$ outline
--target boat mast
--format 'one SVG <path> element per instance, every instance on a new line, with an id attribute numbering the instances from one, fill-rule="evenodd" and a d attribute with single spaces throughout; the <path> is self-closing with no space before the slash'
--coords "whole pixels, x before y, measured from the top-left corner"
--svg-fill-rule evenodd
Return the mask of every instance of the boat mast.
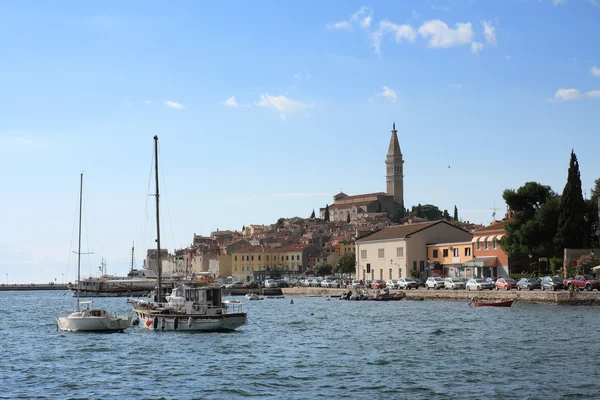
<path id="1" fill-rule="evenodd" d="M 81 173 L 80 178 L 80 183 L 79 220 L 78 246 L 78 251 L 77 253 L 78 257 L 78 261 L 77 290 L 77 311 L 80 312 L 80 284 L 81 286 L 80 277 L 80 269 L 81 247 L 81 236 L 82 214 L 82 200 L 83 178 L 83 173 Z"/>
<path id="2" fill-rule="evenodd" d="M 133 273 L 134 267 L 134 252 L 135 244 L 133 241 L 131 252 L 131 273 Z"/>
<path id="3" fill-rule="evenodd" d="M 162 293 L 161 277 L 162 275 L 161 252 L 160 239 L 159 207 L 159 183 L 158 160 L 158 138 L 155 134 L 154 138 L 155 150 L 155 181 L 156 191 L 155 195 L 156 201 L 156 211 L 157 245 L 157 262 L 158 284 L 158 290 L 157 297 L 158 303 L 161 303 Z"/>

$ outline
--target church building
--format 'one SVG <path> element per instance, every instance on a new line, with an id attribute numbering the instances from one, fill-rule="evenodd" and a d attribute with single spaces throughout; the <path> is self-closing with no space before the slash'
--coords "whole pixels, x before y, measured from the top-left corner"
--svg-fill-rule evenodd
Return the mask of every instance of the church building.
<path id="1" fill-rule="evenodd" d="M 394 122 L 389 146 L 385 162 L 386 168 L 386 192 L 379 192 L 349 196 L 342 192 L 335 195 L 333 204 L 328 206 L 330 218 L 330 221 L 346 221 L 349 215 L 351 220 L 357 219 L 359 215 L 367 213 L 387 213 L 390 218 L 395 217 L 399 210 L 404 207 L 403 188 L 403 160 L 396 129 Z M 320 208 L 320 218 L 325 219 L 325 208 Z"/>

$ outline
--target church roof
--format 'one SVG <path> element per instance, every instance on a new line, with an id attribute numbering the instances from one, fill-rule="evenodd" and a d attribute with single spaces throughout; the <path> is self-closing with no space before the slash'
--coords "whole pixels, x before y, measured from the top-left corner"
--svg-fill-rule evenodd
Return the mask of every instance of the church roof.
<path id="1" fill-rule="evenodd" d="M 360 195 L 347 196 L 343 198 L 344 201 L 362 198 L 365 197 L 369 197 L 385 195 L 387 194 L 384 192 L 374 192 L 376 193 L 358 194 Z"/>
<path id="2" fill-rule="evenodd" d="M 442 224 L 446 224 L 462 231 L 462 229 L 443 221 L 431 221 L 433 222 L 428 222 L 393 226 L 387 227 L 362 237 L 356 241 L 359 242 L 378 240 L 391 239 L 405 238 L 413 234 L 429 228 L 435 225 Z"/>
<path id="3" fill-rule="evenodd" d="M 395 128 L 395 124 L 394 122 L 393 127 L 392 134 L 388 151 L 388 155 L 395 154 L 401 154 L 399 142 L 397 135 L 397 131 Z"/>

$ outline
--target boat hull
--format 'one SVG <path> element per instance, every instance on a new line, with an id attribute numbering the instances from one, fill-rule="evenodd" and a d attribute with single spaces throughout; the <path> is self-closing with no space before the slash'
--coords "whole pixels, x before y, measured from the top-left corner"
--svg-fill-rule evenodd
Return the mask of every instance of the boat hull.
<path id="1" fill-rule="evenodd" d="M 166 331 L 186 331 L 209 332 L 217 332 L 232 331 L 247 323 L 247 317 L 245 313 L 233 313 L 214 316 L 207 316 L 184 314 L 177 315 L 167 314 L 157 314 L 137 312 L 140 327 L 151 330 Z M 177 318 L 177 324 L 174 322 Z"/>
<path id="2" fill-rule="evenodd" d="M 131 317 L 116 317 L 112 316 L 108 317 L 98 317 L 89 316 L 85 317 L 56 317 L 57 329 L 62 331 L 81 332 L 122 332 L 131 326 Z"/>
<path id="3" fill-rule="evenodd" d="M 511 307 L 513 302 L 513 300 L 509 300 L 511 301 L 490 302 L 482 302 L 474 301 L 473 304 L 477 307 Z"/>

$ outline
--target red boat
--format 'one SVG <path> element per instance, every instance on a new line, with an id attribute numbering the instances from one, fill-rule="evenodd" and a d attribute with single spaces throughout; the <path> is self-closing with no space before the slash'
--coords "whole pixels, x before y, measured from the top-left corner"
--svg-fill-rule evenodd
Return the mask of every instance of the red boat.
<path id="1" fill-rule="evenodd" d="M 403 299 L 406 297 L 406 293 L 401 292 L 400 293 L 392 295 L 386 294 L 381 294 L 379 295 L 375 298 L 372 299 L 375 301 L 398 301 Z"/>
<path id="2" fill-rule="evenodd" d="M 477 307 L 487 306 L 498 307 L 511 307 L 514 300 L 513 299 L 507 300 L 503 300 L 499 299 L 495 300 L 475 300 L 473 299 L 470 304 L 472 303 L 473 304 Z"/>

